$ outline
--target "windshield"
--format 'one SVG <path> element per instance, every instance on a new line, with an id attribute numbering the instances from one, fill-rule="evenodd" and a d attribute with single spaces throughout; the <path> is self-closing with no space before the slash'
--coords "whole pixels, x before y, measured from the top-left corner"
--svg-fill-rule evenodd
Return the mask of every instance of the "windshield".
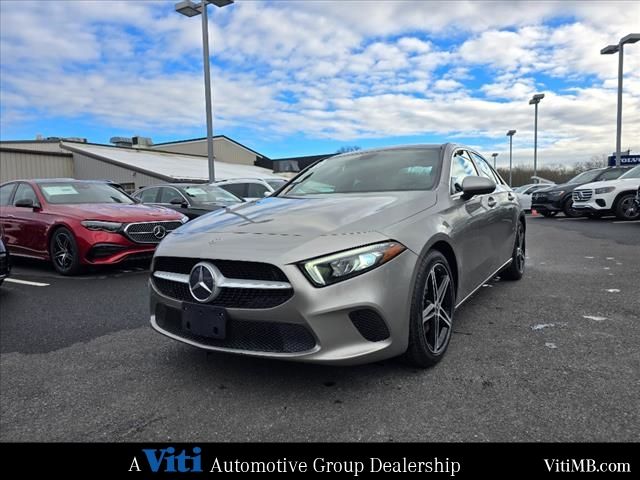
<path id="1" fill-rule="evenodd" d="M 625 174 L 619 177 L 619 178 L 624 179 L 631 179 L 640 178 L 640 165 L 639 165 L 626 172 Z"/>
<path id="2" fill-rule="evenodd" d="M 278 189 L 283 186 L 286 182 L 286 180 L 282 179 L 268 179 L 264 180 L 274 189 L 274 191 Z"/>
<path id="3" fill-rule="evenodd" d="M 75 182 L 56 182 L 54 183 L 39 183 L 39 187 L 47 202 L 51 204 L 99 204 L 103 203 L 132 204 L 136 202 L 127 195 L 113 186 L 105 183 Z"/>
<path id="4" fill-rule="evenodd" d="M 441 161 L 440 148 L 422 148 L 420 149 L 401 149 L 367 152 L 327 158 L 319 162 L 302 174 L 285 188 L 283 195 L 301 195 L 395 191 L 426 190 L 433 189 L 438 179 Z"/>
<path id="5" fill-rule="evenodd" d="M 243 201 L 231 193 L 219 187 L 211 185 L 196 185 L 192 186 L 187 186 L 182 189 L 189 199 L 191 203 L 195 204 L 226 203 L 238 203 Z"/>
<path id="6" fill-rule="evenodd" d="M 587 183 L 591 182 L 597 178 L 602 172 L 601 168 L 596 170 L 592 170 L 581 173 L 571 179 L 566 183 Z"/>

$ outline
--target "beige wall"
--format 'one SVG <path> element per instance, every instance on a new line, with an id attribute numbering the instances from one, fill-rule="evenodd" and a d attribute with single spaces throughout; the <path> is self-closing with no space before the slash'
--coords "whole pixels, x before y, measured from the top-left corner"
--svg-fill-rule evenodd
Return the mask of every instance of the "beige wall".
<path id="1" fill-rule="evenodd" d="M 249 165 L 254 165 L 256 158 L 256 154 L 224 138 L 216 138 L 214 141 L 214 150 L 215 158 L 220 161 L 229 163 Z M 154 149 L 185 154 L 207 156 L 207 144 L 206 140 L 195 140 L 197 141 L 184 142 L 166 145 L 158 145 L 153 147 Z"/>
<path id="2" fill-rule="evenodd" d="M 164 180 L 128 169 L 74 152 L 73 157 L 75 172 L 75 178 L 86 180 L 109 180 L 123 184 L 134 183 L 136 189 L 146 186 L 167 183 Z"/>
<path id="3" fill-rule="evenodd" d="M 19 179 L 42 178 L 66 178 L 73 177 L 74 173 L 73 162 L 71 156 L 50 155 L 46 153 L 37 153 L 6 151 L 0 148 L 0 183 L 11 180 Z"/>
<path id="4" fill-rule="evenodd" d="M 12 148 L 16 149 L 36 151 L 57 152 L 62 152 L 67 153 L 60 147 L 60 143 L 56 141 L 3 141 L 0 144 L 0 148 Z"/>

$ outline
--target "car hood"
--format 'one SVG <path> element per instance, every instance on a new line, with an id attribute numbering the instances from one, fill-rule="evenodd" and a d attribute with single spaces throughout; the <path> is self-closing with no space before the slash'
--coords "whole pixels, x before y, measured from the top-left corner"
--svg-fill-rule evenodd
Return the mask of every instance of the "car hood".
<path id="1" fill-rule="evenodd" d="M 566 192 L 571 191 L 581 185 L 583 183 L 565 183 L 561 184 L 557 184 L 551 185 L 547 188 L 540 189 L 532 193 L 541 193 L 554 191 L 558 191 L 562 190 Z"/>
<path id="2" fill-rule="evenodd" d="M 74 205 L 50 205 L 50 209 L 60 214 L 76 218 L 82 220 L 95 220 L 114 221 L 126 223 L 135 222 L 156 221 L 166 221 L 177 220 L 183 217 L 183 215 L 173 210 L 159 206 L 153 206 L 138 204 L 125 205 L 121 204 L 76 204 Z"/>
<path id="3" fill-rule="evenodd" d="M 362 194 L 339 194 L 298 197 L 269 197 L 246 203 L 232 209 L 219 210 L 190 222 L 164 240 L 157 254 L 171 256 L 188 256 L 197 251 L 200 257 L 237 260 L 276 261 L 287 263 L 389 239 L 380 231 L 436 204 L 436 192 L 413 191 Z"/>
<path id="4" fill-rule="evenodd" d="M 603 181 L 595 182 L 584 184 L 580 186 L 580 190 L 601 188 L 609 186 L 613 186 L 615 187 L 619 186 L 636 185 L 640 185 L 640 179 L 636 178 L 632 178 L 624 179 L 618 178 L 618 179 Z"/>

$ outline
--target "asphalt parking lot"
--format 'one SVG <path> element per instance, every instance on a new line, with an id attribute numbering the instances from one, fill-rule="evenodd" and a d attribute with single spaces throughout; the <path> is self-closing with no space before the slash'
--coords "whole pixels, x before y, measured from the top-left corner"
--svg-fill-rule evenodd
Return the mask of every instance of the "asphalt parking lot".
<path id="1" fill-rule="evenodd" d="M 526 277 L 520 282 L 491 281 L 457 312 L 453 339 L 446 357 L 435 369 L 419 371 L 395 360 L 359 367 L 327 367 L 205 353 L 170 340 L 152 331 L 148 325 L 147 272 L 141 268 L 98 270 L 76 278 L 61 278 L 43 263 L 18 262 L 12 279 L 37 284 L 6 282 L 0 289 L 0 441 L 535 441 L 636 441 L 640 420 L 640 222 L 532 217 L 528 220 Z"/>

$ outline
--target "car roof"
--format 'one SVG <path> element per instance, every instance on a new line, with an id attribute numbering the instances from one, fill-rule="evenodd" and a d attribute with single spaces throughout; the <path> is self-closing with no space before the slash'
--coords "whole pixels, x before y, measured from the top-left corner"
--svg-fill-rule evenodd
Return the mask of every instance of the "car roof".
<path id="1" fill-rule="evenodd" d="M 109 180 L 83 180 L 71 178 L 40 178 L 36 179 L 16 179 L 5 182 L 5 183 L 20 182 L 32 182 L 37 184 L 42 183 L 64 183 L 71 182 L 84 183 L 117 184 L 119 183 Z"/>

